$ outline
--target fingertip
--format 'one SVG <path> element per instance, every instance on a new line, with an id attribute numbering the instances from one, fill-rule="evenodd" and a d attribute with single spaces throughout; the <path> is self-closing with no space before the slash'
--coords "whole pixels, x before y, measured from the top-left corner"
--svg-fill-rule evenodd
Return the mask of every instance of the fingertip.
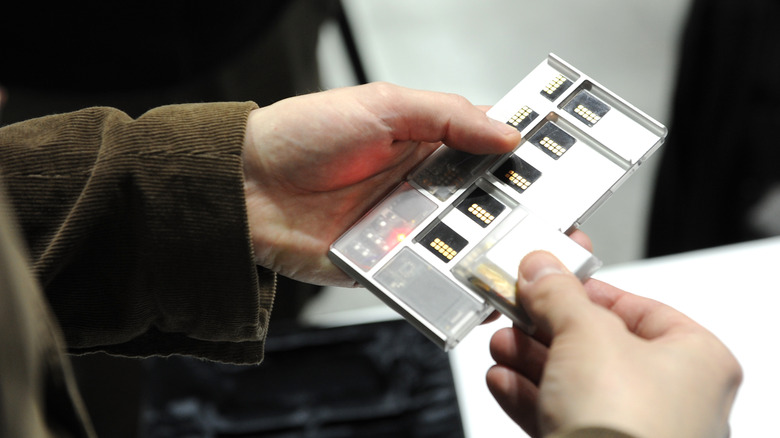
<path id="1" fill-rule="evenodd" d="M 522 382 L 523 378 L 515 371 L 507 367 L 500 364 L 495 364 L 488 369 L 486 373 L 485 379 L 488 389 L 499 404 L 508 407 L 517 404 L 516 398 L 521 394 L 516 390 L 526 382 Z"/>
<path id="2" fill-rule="evenodd" d="M 589 251 L 589 252 L 593 252 L 593 246 L 592 241 L 588 235 L 584 232 L 578 229 L 570 233 L 569 237 L 582 247 Z"/>
<path id="3" fill-rule="evenodd" d="M 494 364 L 486 371 L 486 382 L 491 392 L 495 395 L 498 392 L 504 394 L 508 387 L 508 383 L 511 378 L 510 375 L 515 373 L 514 372 L 502 365 Z"/>
<path id="4" fill-rule="evenodd" d="M 544 251 L 535 251 L 525 256 L 522 260 L 519 267 L 519 274 L 518 278 L 523 286 L 527 286 L 538 281 L 542 278 L 551 275 L 570 273 L 566 267 L 551 253 Z"/>
<path id="5" fill-rule="evenodd" d="M 561 332 L 573 321 L 579 321 L 583 310 L 590 302 L 580 280 L 573 274 L 553 255 L 545 251 L 536 251 L 529 254 L 522 260 L 518 271 L 517 294 L 517 299 L 541 328 L 554 335 Z"/>
<path id="6" fill-rule="evenodd" d="M 514 329 L 510 327 L 504 327 L 493 334 L 489 342 L 489 349 L 493 358 L 500 357 L 503 352 L 509 349 L 514 341 Z"/>
<path id="7" fill-rule="evenodd" d="M 495 140 L 495 144 L 487 144 L 485 148 L 485 152 L 492 153 L 508 153 L 515 149 L 522 139 L 522 135 L 517 129 L 510 125 L 505 123 L 488 117 L 489 123 L 496 136 Z"/>
<path id="8" fill-rule="evenodd" d="M 514 127 L 508 124 L 495 119 L 489 118 L 490 121 L 496 131 L 500 134 L 507 137 L 521 139 L 521 133 Z"/>

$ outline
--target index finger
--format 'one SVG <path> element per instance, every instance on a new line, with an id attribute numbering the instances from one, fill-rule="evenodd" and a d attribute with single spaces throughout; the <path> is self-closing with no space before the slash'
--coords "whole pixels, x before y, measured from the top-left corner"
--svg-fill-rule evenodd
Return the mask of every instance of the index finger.
<path id="1" fill-rule="evenodd" d="M 585 283 L 585 289 L 591 301 L 609 310 L 617 315 L 623 320 L 630 331 L 645 339 L 653 339 L 666 335 L 675 330 L 694 326 L 698 327 L 698 324 L 674 308 L 654 300 L 629 293 L 602 281 L 591 279 Z"/>

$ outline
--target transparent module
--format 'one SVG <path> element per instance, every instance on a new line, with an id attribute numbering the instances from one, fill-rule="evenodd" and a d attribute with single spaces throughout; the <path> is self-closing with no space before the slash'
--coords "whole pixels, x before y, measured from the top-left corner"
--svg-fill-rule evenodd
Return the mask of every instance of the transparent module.
<path id="1" fill-rule="evenodd" d="M 568 238 L 567 233 L 577 228 L 662 144 L 667 132 L 666 128 L 567 63 L 551 54 L 487 112 L 490 117 L 516 127 L 524 138 L 513 152 L 502 155 L 473 155 L 442 146 L 427 158 L 393 191 L 369 211 L 330 247 L 329 259 L 380 298 L 446 351 L 452 348 L 497 308 L 517 325 L 530 333 L 534 324 L 514 299 L 518 265 L 525 255 L 535 250 L 546 250 L 557 256 L 578 278 L 585 280 L 602 265 L 597 258 Z"/>

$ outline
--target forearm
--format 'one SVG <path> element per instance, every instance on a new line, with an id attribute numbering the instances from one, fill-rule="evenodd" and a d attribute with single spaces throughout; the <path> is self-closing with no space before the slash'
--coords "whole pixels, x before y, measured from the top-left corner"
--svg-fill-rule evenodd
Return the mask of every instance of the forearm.
<path id="1" fill-rule="evenodd" d="M 245 357 L 238 351 L 222 357 L 213 344 L 263 340 L 273 297 L 273 275 L 267 272 L 256 273 L 246 220 L 241 157 L 247 114 L 254 107 L 253 103 L 185 105 L 158 108 L 135 120 L 114 109 L 98 108 L 44 118 L 5 127 L 0 132 L 0 167 L 30 252 L 31 262 L 64 332 L 71 351 L 105 350 L 122 354 L 176 354 L 180 345 L 187 353 L 234 361 L 254 361 L 262 356 Z M 199 348 L 202 340 L 212 343 Z"/>

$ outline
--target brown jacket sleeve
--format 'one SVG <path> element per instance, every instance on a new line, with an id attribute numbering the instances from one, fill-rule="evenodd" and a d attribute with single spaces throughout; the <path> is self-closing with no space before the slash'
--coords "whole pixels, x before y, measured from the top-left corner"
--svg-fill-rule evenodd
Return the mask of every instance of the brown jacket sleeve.
<path id="1" fill-rule="evenodd" d="M 69 351 L 76 353 L 98 351 L 127 355 L 187 354 L 234 363 L 260 362 L 274 293 L 274 274 L 254 266 L 244 203 L 241 153 L 248 112 L 257 106 L 251 102 L 177 105 L 157 108 L 134 120 L 111 108 L 95 108 L 23 122 L 0 129 L 0 172 L 29 249 L 33 269 L 64 332 Z"/>

